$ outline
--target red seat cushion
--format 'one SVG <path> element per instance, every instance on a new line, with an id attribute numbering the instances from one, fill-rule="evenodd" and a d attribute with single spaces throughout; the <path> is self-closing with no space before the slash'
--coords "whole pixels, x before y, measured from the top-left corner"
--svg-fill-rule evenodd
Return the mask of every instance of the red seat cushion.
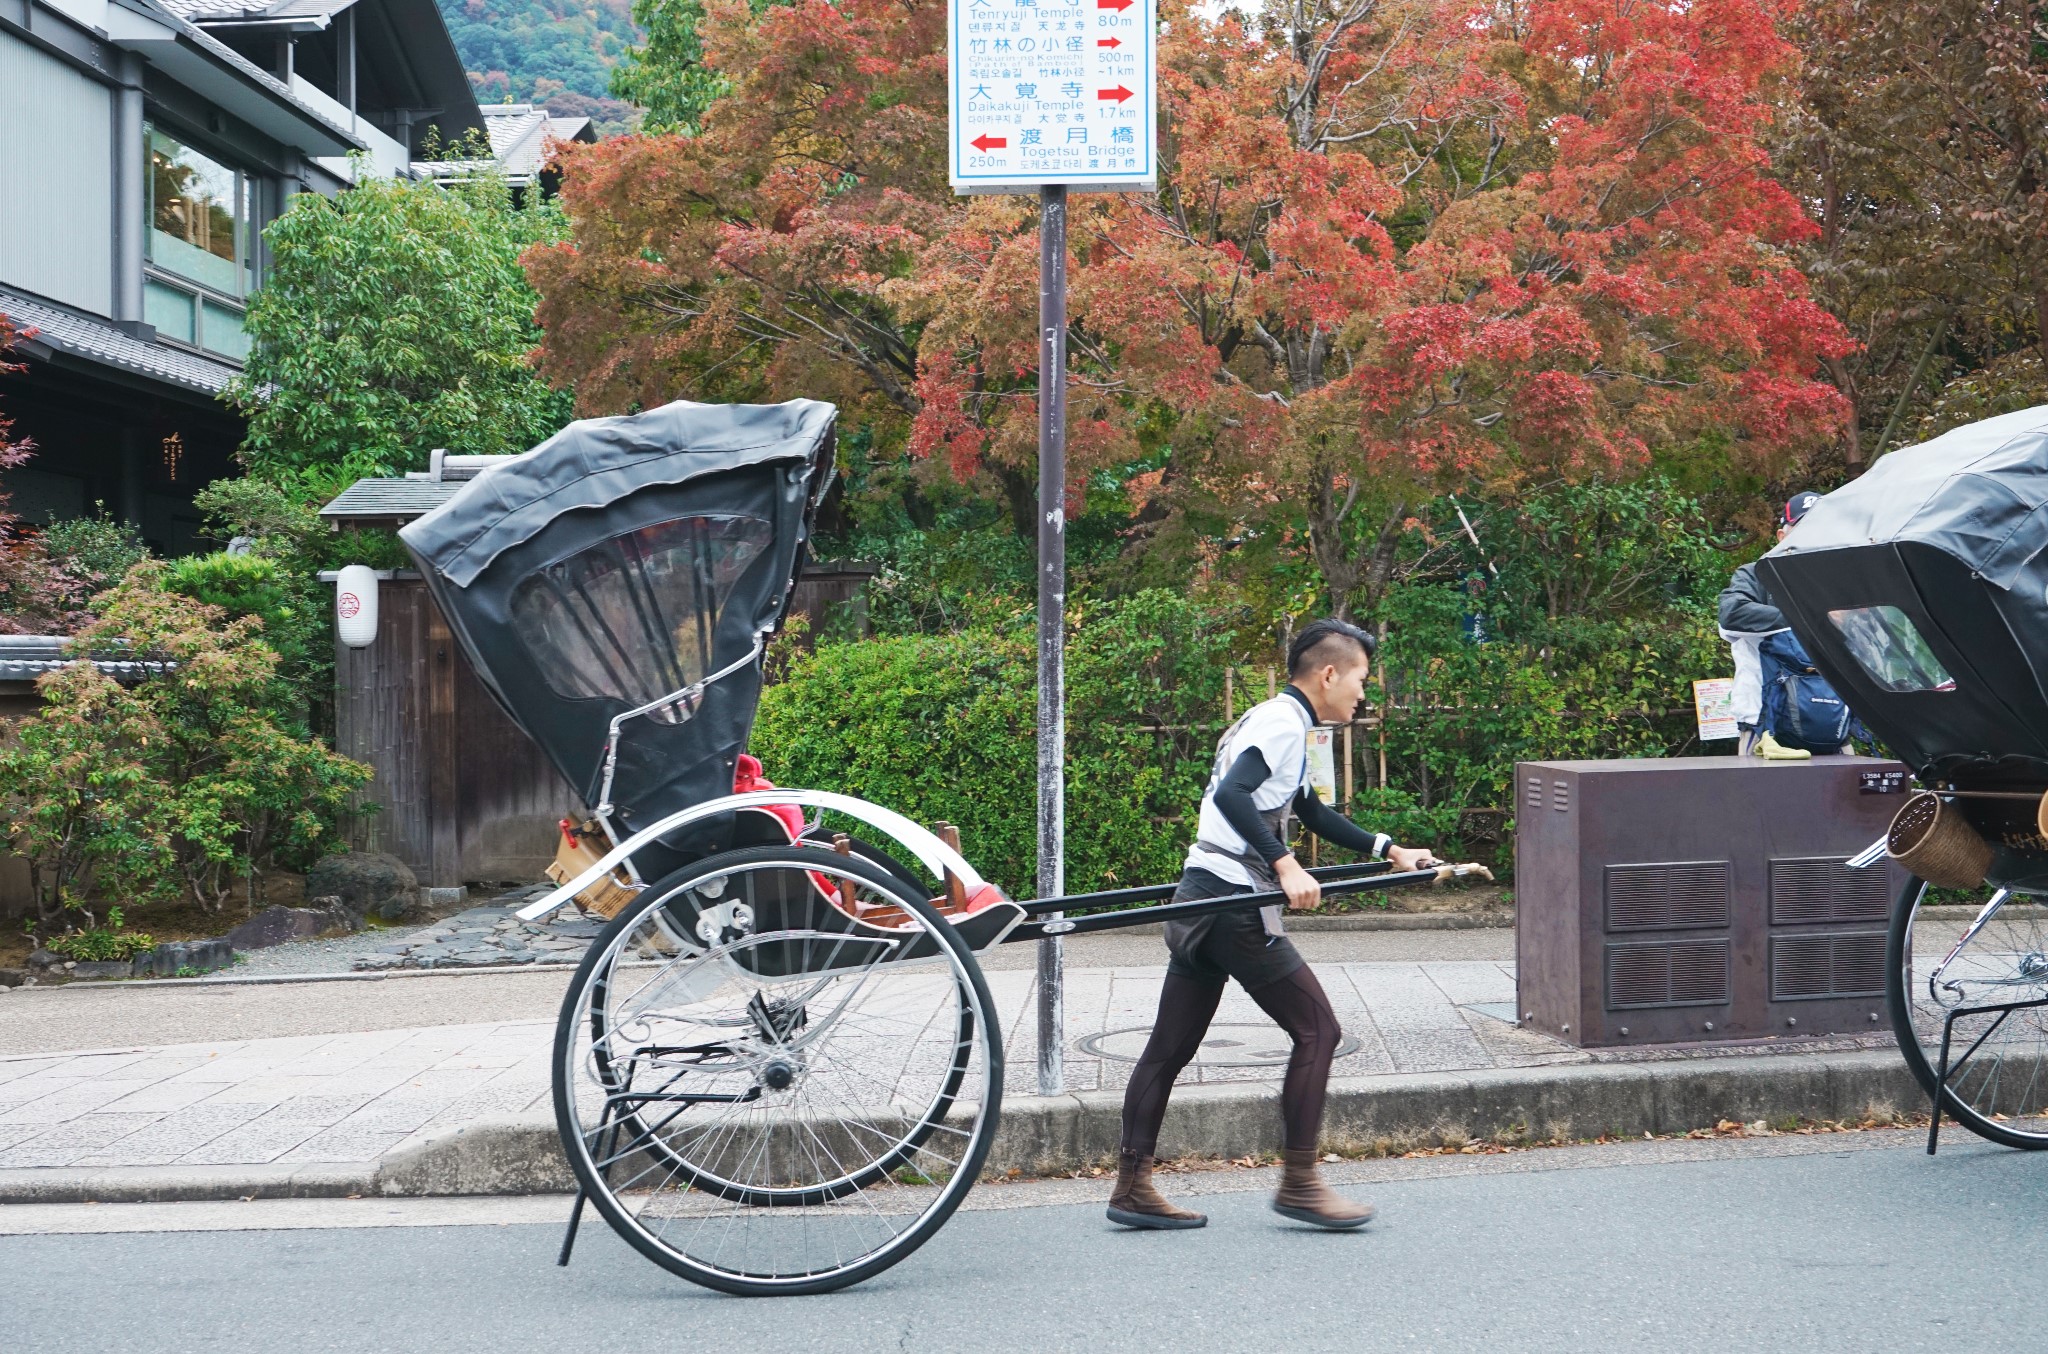
<path id="1" fill-rule="evenodd" d="M 763 775 L 762 763 L 750 754 L 741 753 L 736 760 L 734 793 L 741 794 L 778 788 Z M 773 804 L 761 806 L 760 810 L 778 819 L 788 832 L 792 843 L 800 838 L 804 832 L 805 822 L 801 809 L 795 804 Z"/>

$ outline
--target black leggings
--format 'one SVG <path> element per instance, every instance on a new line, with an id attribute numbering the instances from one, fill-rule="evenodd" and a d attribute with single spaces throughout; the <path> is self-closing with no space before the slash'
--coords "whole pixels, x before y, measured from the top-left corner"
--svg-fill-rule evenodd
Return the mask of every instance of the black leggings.
<path id="1" fill-rule="evenodd" d="M 1153 1156 L 1174 1080 L 1192 1058 L 1208 1030 L 1223 991 L 1223 981 L 1207 982 L 1169 971 L 1162 991 L 1158 1015 L 1147 1045 L 1128 1083 L 1123 1112 L 1122 1150 L 1126 1155 Z M 1328 1077 L 1341 1032 L 1328 998 L 1310 968 L 1304 965 L 1285 977 L 1249 992 L 1256 1003 L 1292 1037 L 1293 1045 L 1282 1090 L 1285 1146 L 1290 1150 L 1313 1149 L 1318 1141 Z"/>

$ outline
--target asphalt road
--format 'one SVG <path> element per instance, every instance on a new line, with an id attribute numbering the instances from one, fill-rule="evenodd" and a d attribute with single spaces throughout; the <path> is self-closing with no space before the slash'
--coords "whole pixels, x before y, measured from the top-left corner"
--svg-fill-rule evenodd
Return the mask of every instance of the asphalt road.
<path id="1" fill-rule="evenodd" d="M 1340 1167 L 1351 1190 L 1380 1204 L 1382 1217 L 1362 1233 L 1325 1234 L 1283 1224 L 1265 1207 L 1271 1172 L 1226 1172 L 1174 1181 L 1213 1216 L 1205 1232 L 1134 1235 L 1105 1224 L 1099 1180 L 986 1187 L 916 1256 L 862 1287 L 825 1297 L 746 1301 L 704 1292 L 652 1268 L 597 1226 L 588 1226 L 572 1269 L 553 1268 L 561 1200 L 345 1201 L 0 1209 L 0 1231 L 110 1228 L 106 1234 L 0 1235 L 0 1326 L 18 1351 L 347 1351 L 778 1350 L 1051 1351 L 1571 1351 L 2017 1351 L 2034 1348 L 2040 1267 L 2032 1262 L 2048 1202 L 2048 1158 L 1959 1140 L 1930 1161 L 1910 1135 L 1886 1133 L 1702 1143 L 1654 1143 Z"/>
<path id="2" fill-rule="evenodd" d="M 0 1055 L 127 1047 L 555 1018 L 570 974 L 566 968 L 430 973 L 324 982 L 135 983 L 0 990 Z M 1512 959 L 1514 942 L 1511 928 L 1459 930 L 1300 932 L 1296 942 L 1312 962 L 1345 962 Z M 1164 965 L 1164 945 L 1157 935 L 1104 933 L 1068 939 L 1066 954 L 1069 969 Z M 1035 961 L 1035 945 L 999 946 L 986 960 L 989 969 L 1031 968 Z"/>

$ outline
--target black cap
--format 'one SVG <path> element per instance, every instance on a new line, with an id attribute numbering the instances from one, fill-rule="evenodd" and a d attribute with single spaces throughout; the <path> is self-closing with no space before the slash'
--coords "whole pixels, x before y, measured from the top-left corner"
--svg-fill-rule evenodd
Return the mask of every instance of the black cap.
<path id="1" fill-rule="evenodd" d="M 1788 528 L 1797 524 L 1820 500 L 1823 495 L 1813 491 L 1803 491 L 1792 496 L 1785 504 L 1782 511 L 1782 525 Z"/>

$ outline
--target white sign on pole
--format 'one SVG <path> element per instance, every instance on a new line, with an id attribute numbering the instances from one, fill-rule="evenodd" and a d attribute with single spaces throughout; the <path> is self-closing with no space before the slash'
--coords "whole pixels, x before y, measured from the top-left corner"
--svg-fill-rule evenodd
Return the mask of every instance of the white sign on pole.
<path id="1" fill-rule="evenodd" d="M 957 193 L 1032 191 L 1053 183 L 1084 191 L 1149 191 L 1156 188 L 1156 0 L 949 0 L 950 116 L 950 180 Z"/>

